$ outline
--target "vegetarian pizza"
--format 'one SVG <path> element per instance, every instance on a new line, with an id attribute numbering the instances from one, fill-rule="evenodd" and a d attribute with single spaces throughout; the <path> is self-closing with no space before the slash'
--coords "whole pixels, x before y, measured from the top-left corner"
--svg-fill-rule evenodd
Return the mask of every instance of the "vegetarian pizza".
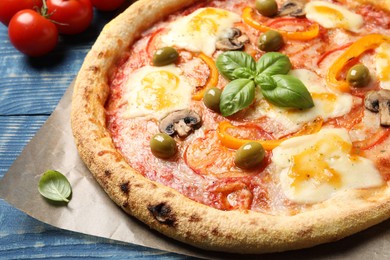
<path id="1" fill-rule="evenodd" d="M 340 239 L 388 219 L 390 212 L 390 1 L 349 0 L 333 1 L 212 0 L 208 1 L 168 0 L 140 0 L 106 26 L 87 56 L 75 83 L 72 108 L 72 128 L 80 155 L 98 182 L 114 202 L 125 211 L 163 234 L 196 247 L 224 252 L 255 253 L 274 252 L 308 247 Z"/>

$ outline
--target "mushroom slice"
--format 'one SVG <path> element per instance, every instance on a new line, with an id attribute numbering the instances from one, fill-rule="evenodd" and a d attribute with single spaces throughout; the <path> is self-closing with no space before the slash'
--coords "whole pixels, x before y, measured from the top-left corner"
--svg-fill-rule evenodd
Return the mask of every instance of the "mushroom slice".
<path id="1" fill-rule="evenodd" d="M 291 1 L 286 1 L 280 8 L 278 14 L 278 16 L 285 16 L 300 17 L 305 15 L 305 5 L 307 2 L 307 0 L 289 0 Z"/>
<path id="2" fill-rule="evenodd" d="M 216 49 L 223 50 L 223 51 L 232 50 L 239 50 L 243 48 L 245 44 L 249 42 L 249 38 L 246 34 L 242 34 L 242 32 L 237 28 L 230 28 L 228 32 L 227 33 L 227 37 L 219 39 L 216 43 Z"/>
<path id="3" fill-rule="evenodd" d="M 365 106 L 365 108 L 373 112 L 378 113 L 379 111 L 380 119 L 380 124 L 383 126 L 390 126 L 390 90 L 382 89 L 380 90 L 376 90 L 367 92 L 364 102 Z"/>
<path id="4" fill-rule="evenodd" d="M 164 118 L 160 122 L 159 128 L 161 132 L 165 133 L 172 136 L 176 134 L 176 132 L 179 137 L 183 138 L 187 137 L 192 131 L 199 128 L 201 124 L 201 119 L 199 115 L 194 111 L 187 109 L 175 111 L 169 114 Z"/>

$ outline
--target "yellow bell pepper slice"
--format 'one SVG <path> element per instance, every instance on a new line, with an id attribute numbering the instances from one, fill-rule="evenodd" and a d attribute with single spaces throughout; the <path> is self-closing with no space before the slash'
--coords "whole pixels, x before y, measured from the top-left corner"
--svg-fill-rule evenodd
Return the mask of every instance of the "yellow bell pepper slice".
<path id="1" fill-rule="evenodd" d="M 350 62 L 357 58 L 366 51 L 374 49 L 384 42 L 390 42 L 390 37 L 384 35 L 378 34 L 371 34 L 362 37 L 356 41 L 350 46 L 346 49 L 344 53 L 332 64 L 328 71 L 326 78 L 329 87 L 342 92 L 350 92 L 350 86 L 345 79 L 338 79 L 339 75 L 345 66 Z"/>
<path id="2" fill-rule="evenodd" d="M 282 30 L 270 27 L 258 22 L 252 17 L 253 9 L 250 7 L 245 7 L 243 10 L 242 17 L 244 22 L 250 26 L 263 32 L 270 31 L 268 30 L 273 30 L 278 31 L 281 35 L 287 39 L 294 40 L 299 40 L 303 41 L 310 40 L 317 37 L 319 34 L 319 26 L 317 23 L 313 23 L 304 31 L 294 31 L 296 32 Z"/>
<path id="3" fill-rule="evenodd" d="M 204 87 L 196 92 L 196 93 L 192 95 L 192 99 L 196 100 L 198 101 L 202 99 L 206 90 L 212 87 L 215 87 L 218 83 L 218 81 L 219 73 L 214 60 L 210 57 L 202 53 L 196 55 L 201 59 L 208 65 L 210 72 L 210 74 Z"/>
<path id="4" fill-rule="evenodd" d="M 271 140 L 257 140 L 243 139 L 237 138 L 227 133 L 227 129 L 232 128 L 239 128 L 233 125 L 229 122 L 225 121 L 220 122 L 217 129 L 217 133 L 218 137 L 223 145 L 229 148 L 234 149 L 238 149 L 244 144 L 248 142 L 253 142 L 253 141 L 257 142 L 261 144 L 265 150 L 272 150 L 279 145 L 284 141 L 289 139 L 293 137 L 312 134 L 318 132 L 321 128 L 323 124 L 323 119 L 319 117 L 312 122 L 306 124 L 297 132 L 291 136 L 279 139 Z"/>

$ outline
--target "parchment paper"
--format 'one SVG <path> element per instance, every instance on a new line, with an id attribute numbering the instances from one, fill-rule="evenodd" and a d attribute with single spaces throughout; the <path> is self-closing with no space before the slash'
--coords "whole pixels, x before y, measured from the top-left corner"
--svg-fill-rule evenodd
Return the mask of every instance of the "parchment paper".
<path id="1" fill-rule="evenodd" d="M 243 258 L 242 256 L 204 251 L 178 242 L 159 234 L 137 220 L 127 215 L 118 207 L 114 204 L 95 181 L 79 157 L 73 139 L 70 126 L 70 118 L 72 85 L 67 91 L 55 110 L 48 120 L 15 161 L 0 183 L 0 197 L 15 207 L 36 219 L 59 228 L 111 239 L 201 258 L 225 259 L 230 258 Z M 307 249 L 275 254 L 252 256 L 250 258 L 282 259 L 310 259 L 314 258 L 319 259 L 390 259 L 390 220 L 339 241 Z M 40 195 L 37 189 L 40 175 L 48 169 L 58 170 L 66 175 L 72 185 L 73 193 L 70 203 L 66 206 L 61 206 L 50 203 Z"/>

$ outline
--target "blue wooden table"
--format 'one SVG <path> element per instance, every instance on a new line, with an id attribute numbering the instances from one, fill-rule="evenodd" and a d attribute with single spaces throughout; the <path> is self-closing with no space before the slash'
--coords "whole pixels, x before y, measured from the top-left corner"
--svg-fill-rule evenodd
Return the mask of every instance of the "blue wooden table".
<path id="1" fill-rule="evenodd" d="M 7 27 L 0 23 L 0 179 L 4 176 L 10 166 L 21 152 L 23 148 L 40 128 L 55 108 L 58 102 L 76 75 L 82 63 L 85 56 L 102 28 L 116 13 L 96 13 L 93 23 L 87 31 L 77 36 L 62 37 L 56 49 L 47 56 L 39 58 L 28 58 L 14 49 L 8 38 Z M 0 200 L 0 259 L 49 258 L 98 258 L 135 259 L 139 258 L 178 259 L 188 258 L 180 255 L 123 243 L 62 230 L 45 224 L 34 219 L 7 204 L 4 200 Z"/>

